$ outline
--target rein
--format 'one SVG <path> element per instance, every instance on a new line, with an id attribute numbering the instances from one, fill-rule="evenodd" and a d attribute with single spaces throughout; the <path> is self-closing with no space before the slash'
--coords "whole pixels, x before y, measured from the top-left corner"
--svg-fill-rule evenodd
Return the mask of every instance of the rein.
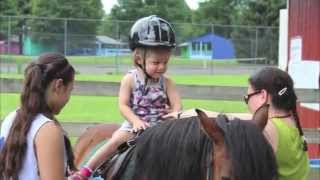
<path id="1" fill-rule="evenodd" d="M 213 171 L 212 173 L 213 165 L 213 160 L 212 151 L 209 151 L 209 149 L 210 149 L 208 145 L 206 147 L 206 154 L 207 152 L 206 161 L 206 180 L 212 180 L 213 178 Z"/>

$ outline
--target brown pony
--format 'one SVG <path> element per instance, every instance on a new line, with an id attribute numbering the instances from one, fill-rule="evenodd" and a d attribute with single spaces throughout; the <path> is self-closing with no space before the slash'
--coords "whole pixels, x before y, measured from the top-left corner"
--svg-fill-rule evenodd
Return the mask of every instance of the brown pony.
<path id="1" fill-rule="evenodd" d="M 215 118 L 209 118 L 202 110 L 196 110 L 198 115 L 192 117 L 168 121 L 148 129 L 139 136 L 136 140 L 135 147 L 131 149 L 130 161 L 121 166 L 121 174 L 116 176 L 110 176 L 110 172 L 105 173 L 104 178 L 110 180 L 122 179 L 129 180 L 166 180 L 170 179 L 181 180 L 213 180 L 224 180 L 228 179 L 233 180 L 246 180 L 250 179 L 269 180 L 277 179 L 277 168 L 275 158 L 271 147 L 265 138 L 262 133 L 268 118 L 267 113 L 268 113 L 266 106 L 259 109 L 253 117 L 252 121 L 246 121 L 238 119 L 229 120 L 227 116 L 221 115 Z"/>
<path id="2" fill-rule="evenodd" d="M 81 135 L 78 139 L 73 149 L 74 149 L 74 162 L 75 166 L 79 168 L 79 167 L 84 160 L 84 159 L 89 153 L 91 149 L 92 149 L 98 144 L 104 140 L 105 140 L 111 137 L 114 131 L 116 131 L 120 126 L 117 124 L 100 124 L 95 126 L 87 128 L 85 132 L 81 134 Z"/>

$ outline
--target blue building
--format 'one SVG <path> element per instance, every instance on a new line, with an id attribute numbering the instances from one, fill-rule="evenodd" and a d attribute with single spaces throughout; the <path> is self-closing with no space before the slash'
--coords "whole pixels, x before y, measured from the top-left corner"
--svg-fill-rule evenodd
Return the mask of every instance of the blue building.
<path id="1" fill-rule="evenodd" d="M 111 38 L 107 36 L 96 36 L 96 55 L 101 56 L 108 56 L 125 55 L 129 55 L 131 52 L 129 48 L 128 47 L 128 43 L 124 43 Z"/>
<path id="2" fill-rule="evenodd" d="M 181 53 L 183 57 L 186 57 L 192 59 L 230 59 L 235 58 L 235 50 L 232 41 L 221 36 L 216 35 L 211 33 L 210 33 L 194 38 L 193 38 L 187 42 L 180 44 L 179 46 L 181 49 Z"/>

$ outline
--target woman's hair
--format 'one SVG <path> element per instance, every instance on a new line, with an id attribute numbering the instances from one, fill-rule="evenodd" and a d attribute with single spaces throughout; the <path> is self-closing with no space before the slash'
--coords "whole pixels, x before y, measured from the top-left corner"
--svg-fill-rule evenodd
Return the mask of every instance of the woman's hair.
<path id="1" fill-rule="evenodd" d="M 10 179 L 9 178 L 17 179 L 18 173 L 22 168 L 24 157 L 26 153 L 27 143 L 27 135 L 29 130 L 36 115 L 40 113 L 53 120 L 59 125 L 60 125 L 54 116 L 46 101 L 45 93 L 49 84 L 55 79 L 62 79 L 64 85 L 66 85 L 74 80 L 75 69 L 68 63 L 66 58 L 62 55 L 57 53 L 49 53 L 41 55 L 36 61 L 30 63 L 26 68 L 24 74 L 25 77 L 20 100 L 21 102 L 20 107 L 17 111 L 17 114 L 14 120 L 3 148 L 0 154 L 0 178 Z M 73 154 L 69 139 L 65 135 L 65 142 L 68 159 L 68 164 L 70 169 L 74 169 L 73 160 Z"/>
<path id="2" fill-rule="evenodd" d="M 277 68 L 269 67 L 265 67 L 253 75 L 249 78 L 249 82 L 254 90 L 260 90 L 265 89 L 271 97 L 271 101 L 273 106 L 278 109 L 287 111 L 291 112 L 296 122 L 300 135 L 303 136 L 303 132 L 301 127 L 299 118 L 296 107 L 297 97 L 294 90 L 294 84 L 292 79 L 288 73 Z M 307 145 L 304 139 L 304 149 L 307 150 Z"/>

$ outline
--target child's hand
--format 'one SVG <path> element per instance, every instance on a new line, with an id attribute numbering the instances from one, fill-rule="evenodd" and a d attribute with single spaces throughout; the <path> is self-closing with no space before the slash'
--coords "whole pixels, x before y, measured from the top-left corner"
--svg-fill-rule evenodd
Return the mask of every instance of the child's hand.
<path id="1" fill-rule="evenodd" d="M 150 128 L 150 124 L 141 120 L 137 120 L 139 121 L 136 121 L 133 123 L 133 127 L 132 132 L 137 132 L 142 129 L 144 130 L 148 128 L 149 126 Z"/>
<path id="2" fill-rule="evenodd" d="M 78 172 L 75 173 L 68 177 L 68 180 L 87 180 L 88 178 L 89 177 L 85 177 Z"/>
<path id="3" fill-rule="evenodd" d="M 162 116 L 163 119 L 167 120 L 171 120 L 178 119 L 179 118 L 179 114 L 181 114 L 181 111 L 173 111 L 175 112 L 171 112 L 167 114 Z"/>
<path id="4" fill-rule="evenodd" d="M 164 111 L 166 114 L 169 113 L 173 112 L 173 111 L 170 106 L 166 104 L 164 110 Z"/>

